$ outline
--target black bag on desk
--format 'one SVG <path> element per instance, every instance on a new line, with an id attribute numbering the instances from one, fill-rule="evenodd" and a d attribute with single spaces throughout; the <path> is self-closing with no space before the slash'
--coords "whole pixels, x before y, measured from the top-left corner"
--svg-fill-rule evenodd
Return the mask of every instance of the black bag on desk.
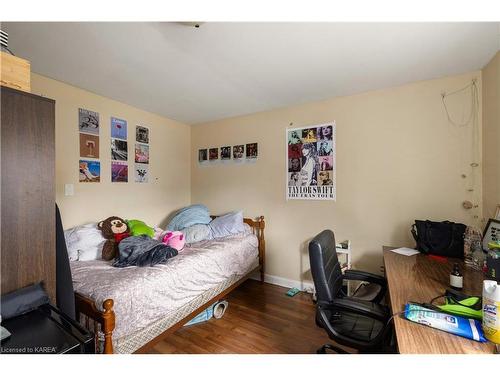
<path id="1" fill-rule="evenodd" d="M 416 243 L 416 247 L 421 253 L 449 257 L 460 258 L 464 258 L 464 235 L 466 227 L 464 224 L 446 221 L 438 222 L 415 220 L 415 223 L 412 227 L 411 231 Z"/>

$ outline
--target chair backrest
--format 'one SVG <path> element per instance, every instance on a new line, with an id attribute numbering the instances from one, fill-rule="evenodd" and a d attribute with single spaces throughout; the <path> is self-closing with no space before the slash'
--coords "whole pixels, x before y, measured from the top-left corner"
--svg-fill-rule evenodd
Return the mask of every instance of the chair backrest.
<path id="1" fill-rule="evenodd" d="M 342 274 L 335 247 L 335 238 L 334 233 L 330 230 L 324 230 L 313 238 L 309 243 L 309 254 L 310 264 L 318 302 L 332 302 L 339 292 L 342 286 Z"/>
<path id="2" fill-rule="evenodd" d="M 63 312 L 71 318 L 75 320 L 75 299 L 72 278 L 68 254 L 60 212 L 58 207 L 56 204 L 56 291 L 57 307 Z"/>

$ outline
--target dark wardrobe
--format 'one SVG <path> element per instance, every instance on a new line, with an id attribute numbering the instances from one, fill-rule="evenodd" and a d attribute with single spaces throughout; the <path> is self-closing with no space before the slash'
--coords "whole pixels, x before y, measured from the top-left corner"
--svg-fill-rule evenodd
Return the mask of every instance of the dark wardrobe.
<path id="1" fill-rule="evenodd" d="M 56 305 L 56 231 L 55 208 L 55 101 L 47 98 L 1 86 L 1 223 L 1 295 L 26 286 L 42 281 L 53 305 Z"/>

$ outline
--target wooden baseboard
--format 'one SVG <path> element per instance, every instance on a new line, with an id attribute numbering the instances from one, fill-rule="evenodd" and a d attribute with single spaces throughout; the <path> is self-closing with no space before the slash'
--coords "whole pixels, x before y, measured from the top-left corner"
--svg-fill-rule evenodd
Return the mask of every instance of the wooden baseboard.
<path id="1" fill-rule="evenodd" d="M 310 292 L 315 290 L 313 282 L 306 281 L 302 281 L 289 279 L 269 274 L 264 274 L 264 282 L 275 285 L 290 288 L 296 288 L 302 291 Z M 260 280 L 260 275 L 254 274 L 249 278 L 255 280 Z"/>

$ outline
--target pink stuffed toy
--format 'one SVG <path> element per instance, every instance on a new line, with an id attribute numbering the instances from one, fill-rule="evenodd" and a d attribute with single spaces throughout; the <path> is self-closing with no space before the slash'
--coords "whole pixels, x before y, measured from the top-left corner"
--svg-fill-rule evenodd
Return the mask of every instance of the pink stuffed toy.
<path id="1" fill-rule="evenodd" d="M 163 238 L 162 242 L 167 245 L 175 249 L 180 252 L 184 248 L 185 242 L 185 237 L 183 233 L 179 231 L 173 231 L 175 232 L 168 231 Z"/>

